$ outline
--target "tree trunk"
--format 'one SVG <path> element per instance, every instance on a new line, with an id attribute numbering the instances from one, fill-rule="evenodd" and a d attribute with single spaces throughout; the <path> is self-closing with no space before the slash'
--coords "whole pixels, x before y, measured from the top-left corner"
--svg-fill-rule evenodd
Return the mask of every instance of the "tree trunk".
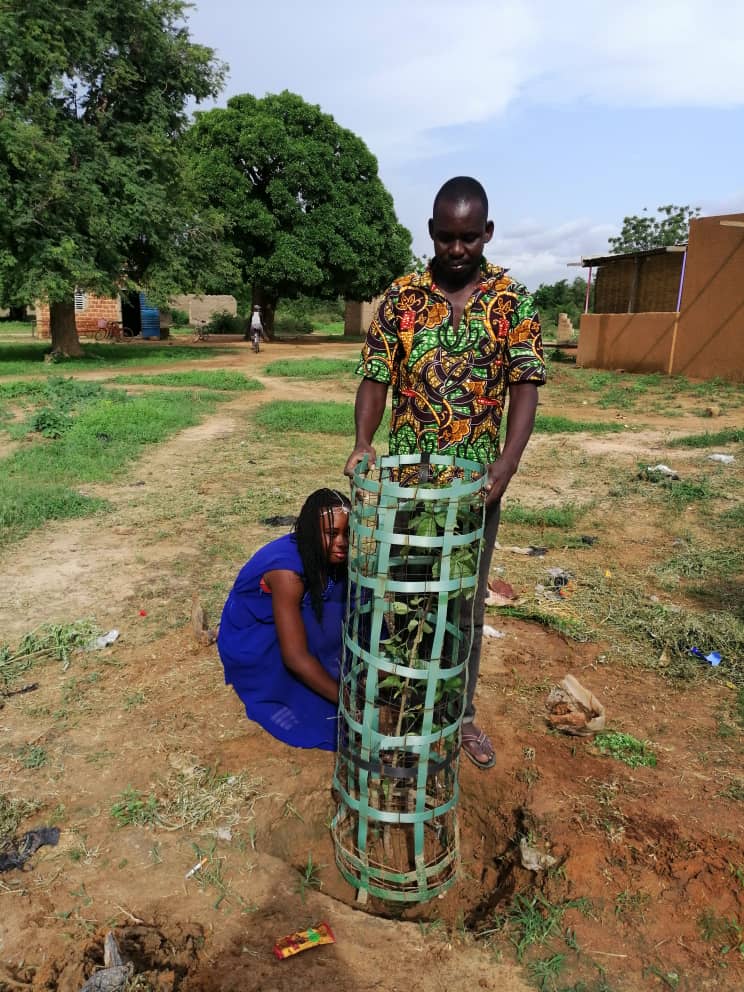
<path id="1" fill-rule="evenodd" d="M 275 337 L 274 330 L 275 309 L 278 302 L 278 298 L 270 296 L 261 287 L 253 286 L 252 305 L 259 305 L 261 308 L 264 330 L 268 338 L 272 341 Z"/>
<path id="2" fill-rule="evenodd" d="M 74 301 L 70 299 L 69 301 L 50 303 L 50 328 L 52 344 L 51 355 L 63 357 L 78 357 L 83 355 L 83 350 L 79 341 L 75 321 Z"/>

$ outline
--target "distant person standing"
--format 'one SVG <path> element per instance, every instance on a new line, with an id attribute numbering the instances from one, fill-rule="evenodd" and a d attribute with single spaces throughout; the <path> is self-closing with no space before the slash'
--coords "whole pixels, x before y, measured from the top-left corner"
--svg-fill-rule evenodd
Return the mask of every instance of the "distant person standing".
<path id="1" fill-rule="evenodd" d="M 250 339 L 252 343 L 253 349 L 257 353 L 260 349 L 260 343 L 262 339 L 266 340 L 262 318 L 261 307 L 255 304 L 251 317 L 248 332 L 245 339 Z"/>
<path id="2" fill-rule="evenodd" d="M 479 671 L 487 580 L 499 522 L 500 500 L 517 468 L 534 426 L 538 386 L 545 382 L 540 322 L 532 297 L 500 267 L 487 263 L 482 250 L 493 236 L 494 224 L 488 217 L 488 201 L 482 185 L 470 177 L 455 177 L 444 184 L 435 197 L 429 228 L 435 255 L 424 273 L 402 276 L 388 289 L 369 329 L 357 373 L 363 377 L 356 396 L 356 443 L 343 471 L 349 476 L 366 454 L 372 464 L 376 457 L 372 440 L 385 411 L 388 388 L 392 386 L 392 414 L 388 449 L 392 455 L 448 454 L 481 463 L 487 469 L 485 534 L 472 622 L 472 638 L 461 747 L 478 768 L 490 768 L 496 760 L 488 735 L 475 725 L 474 695 Z M 499 433 L 508 393 L 509 411 L 504 448 L 500 449 Z"/>

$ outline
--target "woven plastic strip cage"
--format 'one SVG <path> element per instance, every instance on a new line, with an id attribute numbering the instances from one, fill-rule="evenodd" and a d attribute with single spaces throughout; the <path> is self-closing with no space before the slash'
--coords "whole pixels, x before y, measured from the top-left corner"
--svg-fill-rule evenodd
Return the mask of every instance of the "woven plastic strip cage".
<path id="1" fill-rule="evenodd" d="M 339 708 L 339 743 L 334 780 L 340 803 L 332 825 L 337 864 L 344 877 L 359 890 L 385 900 L 422 903 L 446 890 L 455 880 L 459 864 L 459 842 L 456 813 L 461 720 L 464 712 L 467 665 L 472 638 L 471 621 L 483 529 L 483 466 L 443 455 L 383 457 L 371 471 L 363 461 L 353 477 L 349 562 L 349 594 Z"/>

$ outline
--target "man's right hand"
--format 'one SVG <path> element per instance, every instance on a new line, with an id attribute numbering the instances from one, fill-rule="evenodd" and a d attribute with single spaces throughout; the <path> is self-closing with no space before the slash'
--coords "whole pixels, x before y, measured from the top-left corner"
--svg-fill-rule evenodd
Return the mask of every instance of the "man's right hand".
<path id="1" fill-rule="evenodd" d="M 364 457 L 368 455 L 370 467 L 374 466 L 376 459 L 376 451 L 372 445 L 364 444 L 356 446 L 349 457 L 344 468 L 344 474 L 352 479 L 354 470 Z"/>

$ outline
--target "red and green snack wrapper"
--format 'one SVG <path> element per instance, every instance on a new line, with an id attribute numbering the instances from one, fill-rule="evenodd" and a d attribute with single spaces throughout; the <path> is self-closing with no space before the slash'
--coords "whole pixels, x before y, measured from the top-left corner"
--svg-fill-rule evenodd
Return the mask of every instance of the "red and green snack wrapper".
<path id="1" fill-rule="evenodd" d="M 274 955 L 281 960 L 311 948 L 325 944 L 335 943 L 335 938 L 330 926 L 326 923 L 322 922 L 305 930 L 293 933 L 278 940 L 273 949 Z"/>

